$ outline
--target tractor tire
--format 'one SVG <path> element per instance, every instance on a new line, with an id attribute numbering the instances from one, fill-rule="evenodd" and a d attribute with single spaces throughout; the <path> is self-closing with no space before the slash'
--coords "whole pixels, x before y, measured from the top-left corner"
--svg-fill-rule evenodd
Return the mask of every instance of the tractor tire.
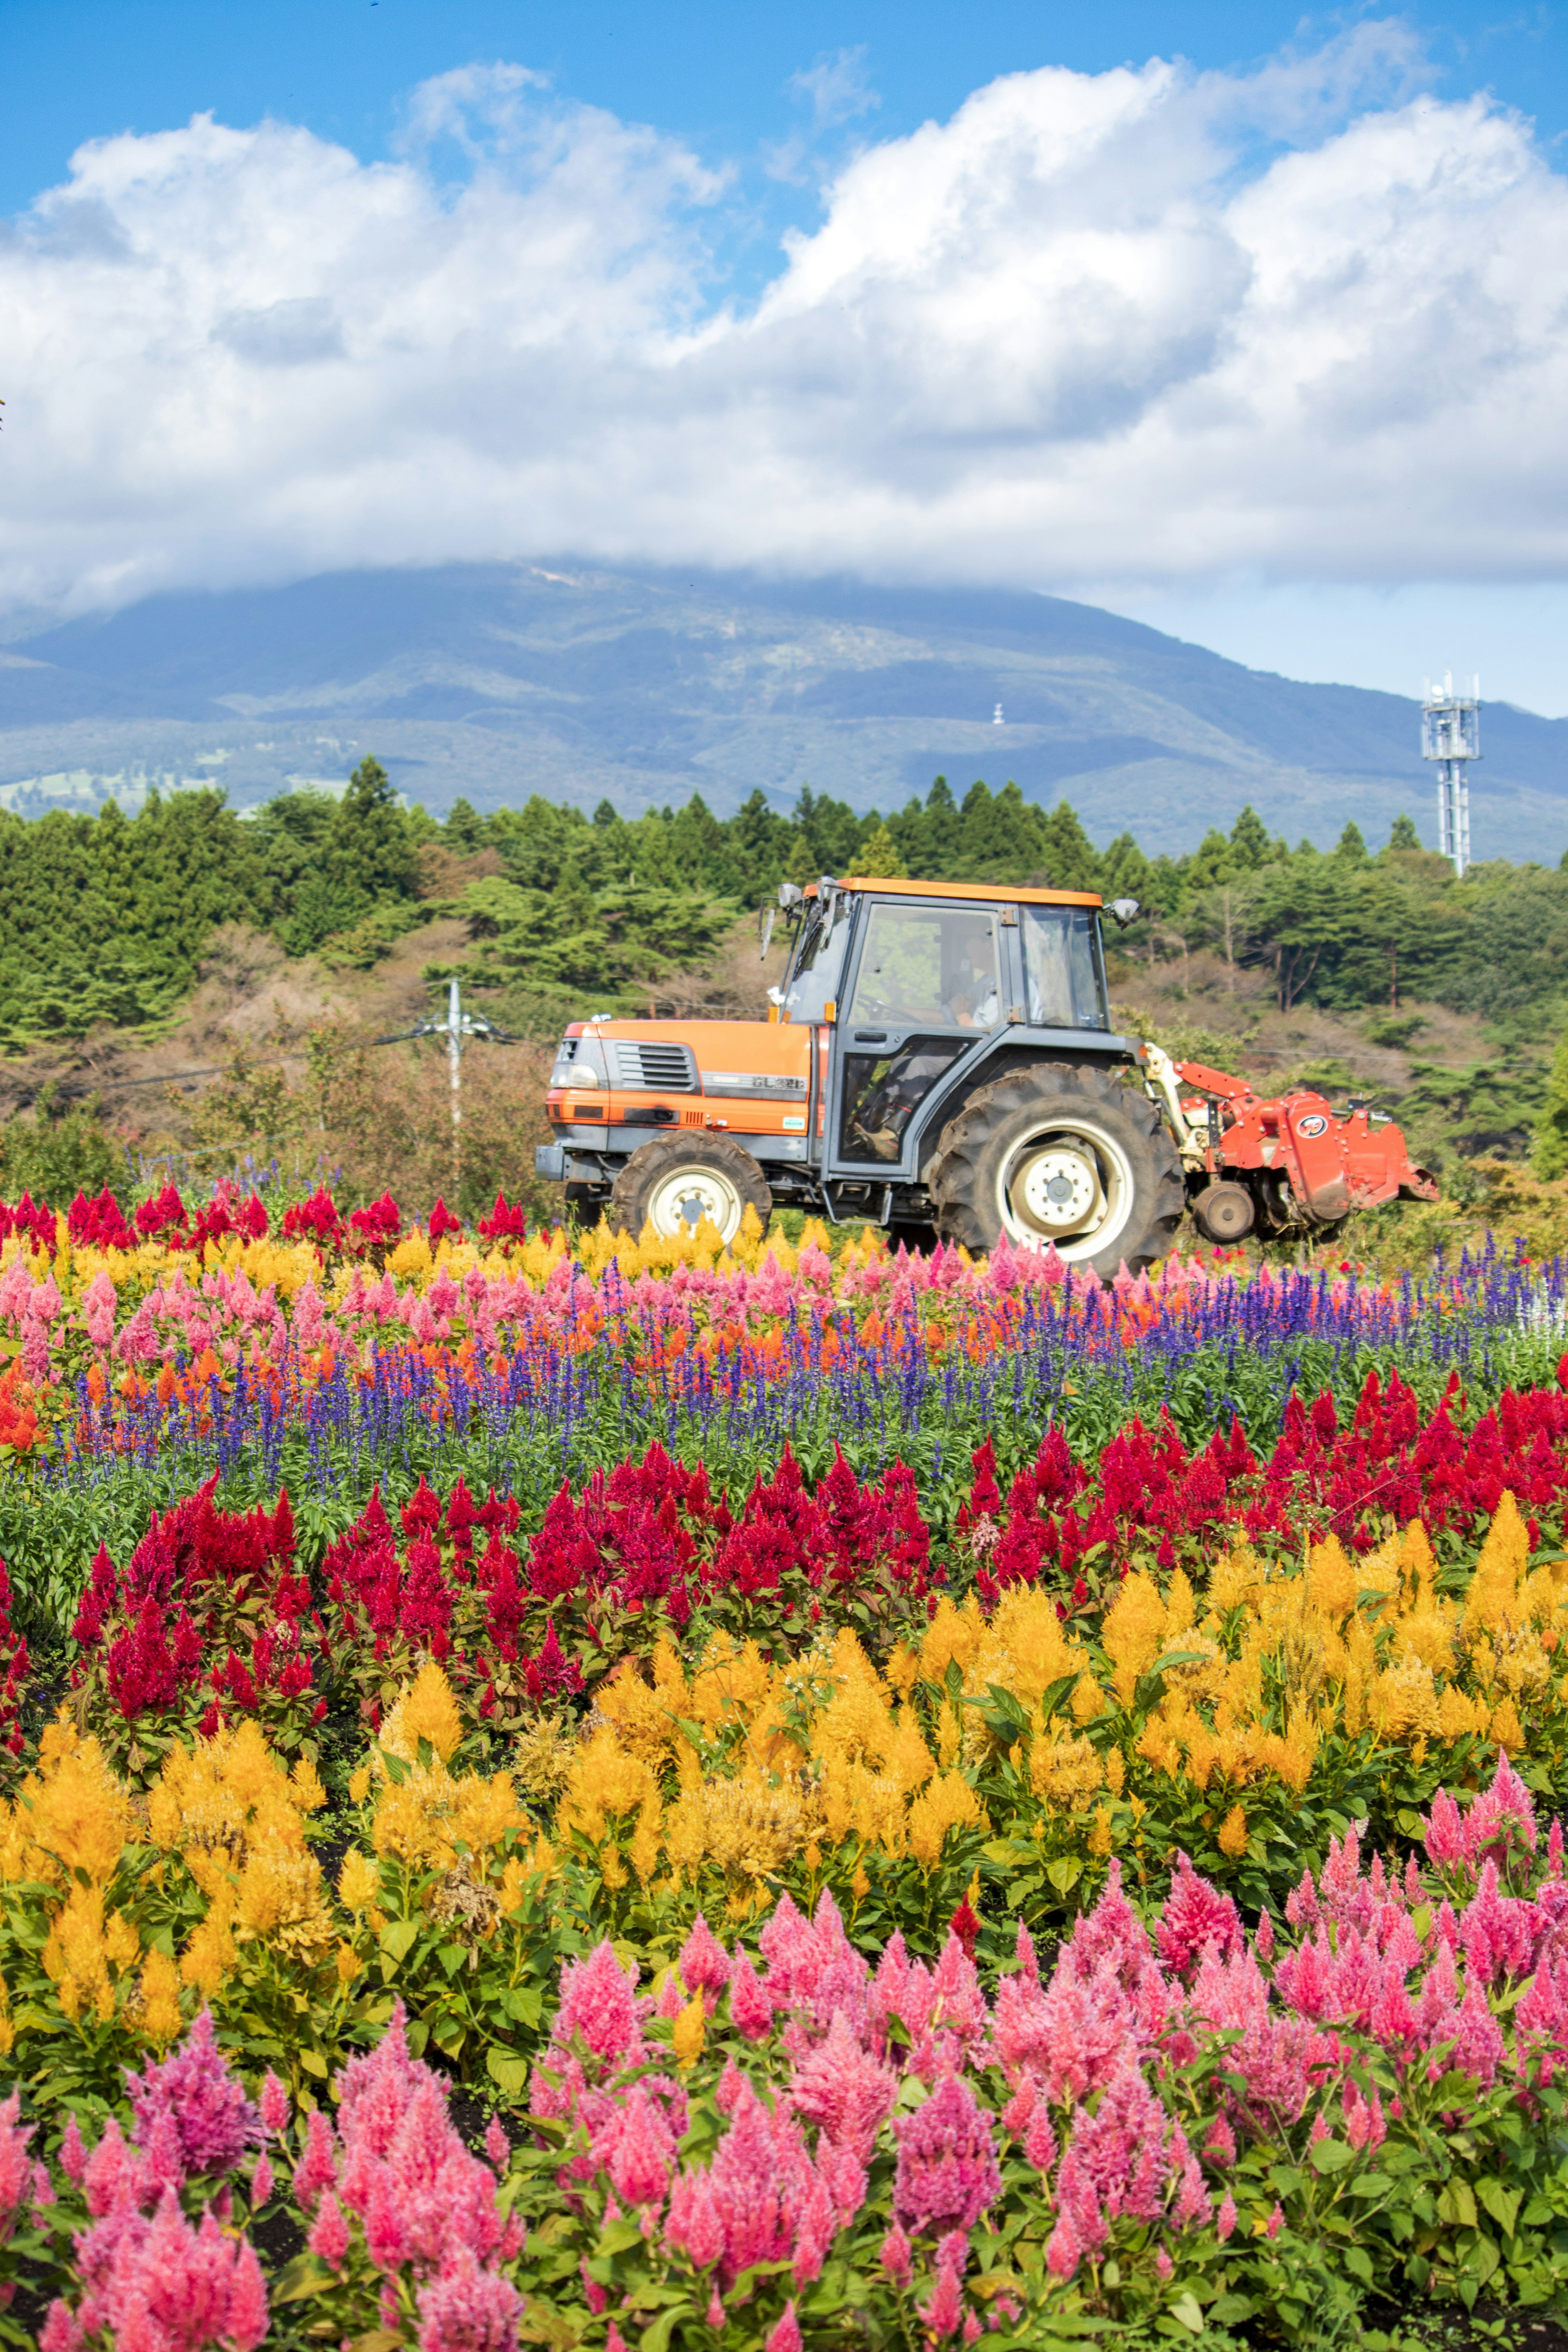
<path id="1" fill-rule="evenodd" d="M 1173 1142 L 1158 1111 L 1146 1096 L 1096 1067 L 1046 1064 L 1017 1068 L 973 1095 L 942 1130 L 926 1179 L 942 1236 L 973 1250 L 991 1251 L 1005 1233 L 1014 1247 L 1042 1250 L 1053 1242 L 1061 1258 L 1112 1279 L 1123 1263 L 1135 1274 L 1170 1251 L 1184 1209 L 1184 1185 Z"/>
<path id="2" fill-rule="evenodd" d="M 754 1209 L 765 1230 L 772 1213 L 772 1192 L 759 1162 L 741 1144 L 721 1135 L 664 1133 L 639 1147 L 627 1160 L 614 1183 L 607 1215 L 609 1227 L 638 1238 L 647 1224 L 668 1239 L 693 1233 L 704 1214 L 715 1224 L 726 1244 L 737 1236 L 747 1205 Z"/>

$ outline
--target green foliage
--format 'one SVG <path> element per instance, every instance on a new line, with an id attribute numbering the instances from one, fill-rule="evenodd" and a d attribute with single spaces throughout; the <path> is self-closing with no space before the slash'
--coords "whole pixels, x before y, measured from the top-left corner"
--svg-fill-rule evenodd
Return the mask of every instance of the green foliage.
<path id="1" fill-rule="evenodd" d="M 1564 1032 L 1556 1047 L 1548 1079 L 1544 1104 L 1535 1125 L 1531 1171 L 1540 1179 L 1550 1181 L 1568 1171 L 1568 1032 Z"/>
<path id="2" fill-rule="evenodd" d="M 52 1087 L 46 1087 L 38 1097 L 32 1118 L 16 1116 L 0 1128 L 0 1196 L 14 1202 L 25 1192 L 61 1207 L 68 1203 L 79 1190 L 90 1195 L 124 1179 L 123 1153 L 100 1123 L 98 1098 L 70 1107 Z"/>

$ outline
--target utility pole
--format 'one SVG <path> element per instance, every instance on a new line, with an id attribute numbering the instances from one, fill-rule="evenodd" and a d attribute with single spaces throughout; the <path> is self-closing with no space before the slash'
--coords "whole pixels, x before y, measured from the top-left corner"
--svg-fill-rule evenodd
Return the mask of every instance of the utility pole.
<path id="1" fill-rule="evenodd" d="M 426 1035 L 444 1036 L 447 1042 L 450 1093 L 452 1189 L 456 1199 L 460 1175 L 461 1119 L 461 1057 L 464 1040 L 473 1038 L 505 1044 L 520 1042 L 479 1013 L 466 1013 L 462 1008 L 459 980 L 454 974 L 449 981 L 446 1019 L 432 1016 L 409 1030 L 371 1041 L 377 1045 L 416 1039 Z"/>

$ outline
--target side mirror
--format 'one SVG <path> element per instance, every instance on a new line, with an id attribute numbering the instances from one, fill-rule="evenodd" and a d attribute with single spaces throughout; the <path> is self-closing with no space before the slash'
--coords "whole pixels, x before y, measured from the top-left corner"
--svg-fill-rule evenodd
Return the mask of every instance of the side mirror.
<path id="1" fill-rule="evenodd" d="M 780 884 L 777 894 L 777 901 L 780 908 L 788 911 L 803 903 L 805 894 L 801 887 L 786 881 Z"/>
<path id="2" fill-rule="evenodd" d="M 766 908 L 759 911 L 760 961 L 765 961 L 769 949 L 776 918 L 776 910 L 772 908 Z"/>
<path id="3" fill-rule="evenodd" d="M 1110 902 L 1107 909 L 1120 928 L 1125 928 L 1134 920 L 1141 911 L 1140 903 L 1135 898 L 1126 898 Z"/>

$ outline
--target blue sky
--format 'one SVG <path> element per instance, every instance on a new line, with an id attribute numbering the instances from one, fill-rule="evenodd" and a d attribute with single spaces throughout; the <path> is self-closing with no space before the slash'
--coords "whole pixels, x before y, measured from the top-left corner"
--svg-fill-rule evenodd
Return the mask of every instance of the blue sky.
<path id="1" fill-rule="evenodd" d="M 1568 362 L 1553 317 L 1567 292 L 1568 27 L 1550 5 L 1319 14 L 1264 5 L 895 7 L 883 0 L 754 6 L 423 5 L 403 0 L 279 0 L 272 6 L 0 0 L 0 365 L 12 521 L 0 515 L 0 557 L 33 604 L 110 602 L 160 584 L 287 575 L 321 564 L 551 551 L 1005 581 L 1086 595 L 1271 669 L 1416 690 L 1427 669 L 1480 667 L 1486 691 L 1568 711 L 1568 484 L 1557 455 Z M 71 153 L 107 142 L 62 199 Z M 412 401 L 433 436 L 421 450 L 407 431 Z M 203 113 L 240 142 L 184 131 Z"/>

